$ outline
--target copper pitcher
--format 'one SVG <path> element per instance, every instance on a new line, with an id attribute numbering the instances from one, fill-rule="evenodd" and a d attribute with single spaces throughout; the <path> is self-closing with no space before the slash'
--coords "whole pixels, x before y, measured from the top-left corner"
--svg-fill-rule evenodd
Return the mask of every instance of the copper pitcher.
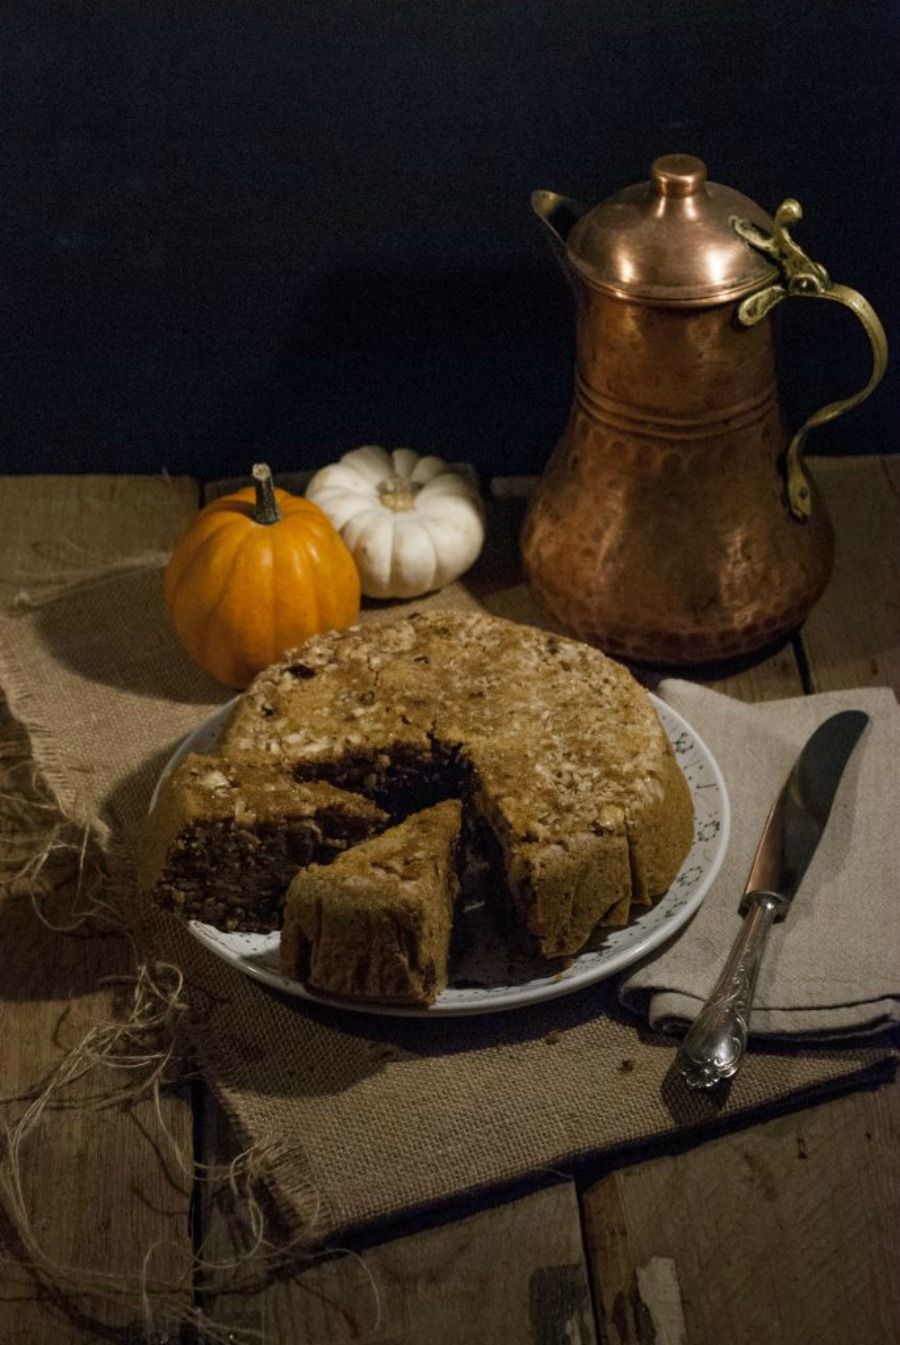
<path id="1" fill-rule="evenodd" d="M 744 195 L 707 180 L 704 163 L 690 155 L 668 155 L 652 164 L 651 180 L 626 189 L 592 209 L 550 191 L 535 192 L 532 200 L 576 293 L 578 353 L 570 418 L 531 501 L 521 540 L 528 579 L 548 609 L 574 633 L 617 656 L 673 666 L 715 662 L 762 648 L 798 626 L 821 594 L 830 576 L 833 552 L 831 526 L 800 452 L 808 431 L 860 403 L 882 378 L 888 354 L 884 330 L 864 297 L 832 280 L 793 242 L 788 229 L 803 215 L 797 201 L 785 200 L 772 219 Z M 865 326 L 873 352 L 873 373 L 861 392 L 817 411 L 789 441 L 777 396 L 770 313 L 786 296 L 836 301 L 849 306 Z"/>

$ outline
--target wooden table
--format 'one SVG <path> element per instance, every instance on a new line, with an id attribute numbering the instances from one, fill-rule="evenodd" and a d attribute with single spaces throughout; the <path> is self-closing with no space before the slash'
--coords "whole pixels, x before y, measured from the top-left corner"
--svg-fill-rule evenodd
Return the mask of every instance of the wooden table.
<path id="1" fill-rule="evenodd" d="M 887 1345 L 900 1337 L 900 1090 L 895 1083 L 798 1110 L 698 1145 L 661 1147 L 570 1175 L 545 1173 L 516 1199 L 485 1201 L 403 1224 L 326 1259 L 297 1266 L 250 1294 L 210 1296 L 187 1276 L 184 1293 L 243 1341 L 242 1327 L 273 1345 L 334 1345 L 365 1340 L 435 1345 L 638 1345 Z M 24 1187 L 38 1236 L 53 1259 L 120 1272 L 137 1270 L 144 1250 L 156 1241 L 155 1270 L 182 1268 L 201 1237 L 208 1253 L 246 1246 L 248 1231 L 222 1194 L 213 1199 L 169 1163 L 161 1125 L 200 1161 L 216 1161 L 234 1152 L 236 1142 L 212 1098 L 196 1080 L 165 1096 L 158 1115 L 148 1102 L 124 1109 L 58 1111 L 45 1121 L 26 1167 Z M 900 459 L 872 458 L 814 463 L 837 529 L 839 558 L 831 585 L 799 636 L 775 654 L 713 683 L 737 698 L 759 700 L 862 685 L 900 686 L 900 626 L 897 541 L 900 534 Z M 32 1086 L 79 1034 L 109 1016 L 112 990 L 100 980 L 129 969 L 121 942 L 52 935 L 36 924 L 27 903 L 4 903 L 0 968 L 0 1090 L 11 1095 Z M 132 1312 L 57 1295 L 13 1260 L 0 1265 L 0 1339 L 5 1345 L 146 1339 Z M 1 736 L 7 761 L 28 750 L 7 715 Z M 13 1258 L 22 1248 L 9 1225 L 0 1224 Z M 0 834 L 12 843 L 17 823 L 6 816 Z"/>

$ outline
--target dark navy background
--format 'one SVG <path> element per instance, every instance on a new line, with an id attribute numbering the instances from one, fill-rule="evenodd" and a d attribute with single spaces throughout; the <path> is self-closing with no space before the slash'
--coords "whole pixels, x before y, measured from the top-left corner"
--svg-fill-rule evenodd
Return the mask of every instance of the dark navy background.
<path id="1" fill-rule="evenodd" d="M 8 0 L 3 13 L 0 82 L 0 471 L 130 471 L 233 475 L 261 456 L 283 471 L 317 464 L 363 441 L 473 459 L 486 472 L 539 471 L 564 421 L 570 397 L 573 321 L 570 295 L 529 212 L 529 192 L 545 186 L 593 201 L 646 176 L 650 161 L 661 152 L 689 151 L 707 159 L 711 177 L 738 188 L 770 210 L 791 194 L 806 208 L 796 238 L 840 280 L 863 291 L 898 335 L 897 84 L 898 6 L 890 0 L 747 0 L 298 0 Z M 866 381 L 868 350 L 851 317 L 826 304 L 796 303 L 782 319 L 787 404 L 794 418 Z M 885 451 L 896 447 L 897 373 L 863 409 L 814 435 L 810 448 L 825 452 Z"/>

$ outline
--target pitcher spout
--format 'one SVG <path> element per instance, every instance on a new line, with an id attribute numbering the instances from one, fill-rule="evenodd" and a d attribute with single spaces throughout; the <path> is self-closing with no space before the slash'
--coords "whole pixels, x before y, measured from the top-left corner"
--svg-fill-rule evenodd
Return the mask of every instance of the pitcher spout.
<path id="1" fill-rule="evenodd" d="M 533 211 L 544 227 L 550 240 L 557 258 L 564 270 L 568 273 L 568 265 L 566 255 L 566 244 L 569 233 L 575 223 L 590 207 L 572 198 L 547 190 L 535 190 L 530 197 Z"/>

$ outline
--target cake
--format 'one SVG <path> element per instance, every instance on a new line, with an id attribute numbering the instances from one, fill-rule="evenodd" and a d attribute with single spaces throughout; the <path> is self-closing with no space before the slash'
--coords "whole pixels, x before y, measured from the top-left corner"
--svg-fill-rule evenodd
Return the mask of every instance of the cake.
<path id="1" fill-rule="evenodd" d="M 158 904 L 224 930 L 269 931 L 280 926 L 285 892 L 298 867 L 312 862 L 325 863 L 343 850 L 386 826 L 388 816 L 369 800 L 325 783 L 301 783 L 274 762 L 258 762 L 189 754 L 163 782 L 150 822 L 141 859 L 141 885 Z"/>
<path id="2" fill-rule="evenodd" d="M 462 811 L 460 800 L 448 800 L 415 814 L 377 836 L 342 853 L 329 866 L 313 865 L 299 870 L 288 891 L 280 948 L 281 971 L 316 990 L 346 998 L 427 1004 L 446 986 L 454 906 L 459 886 L 455 866 Z"/>
<path id="3" fill-rule="evenodd" d="M 519 937 L 543 956 L 553 958 L 575 955 L 599 923 L 624 923 L 632 902 L 645 904 L 670 886 L 691 844 L 694 817 L 688 788 L 649 697 L 626 669 L 585 644 L 484 615 L 432 611 L 318 636 L 259 675 L 237 706 L 220 748 L 225 757 L 271 764 L 299 781 L 323 783 L 364 795 L 398 821 L 448 799 L 459 799 L 490 841 Z"/>

